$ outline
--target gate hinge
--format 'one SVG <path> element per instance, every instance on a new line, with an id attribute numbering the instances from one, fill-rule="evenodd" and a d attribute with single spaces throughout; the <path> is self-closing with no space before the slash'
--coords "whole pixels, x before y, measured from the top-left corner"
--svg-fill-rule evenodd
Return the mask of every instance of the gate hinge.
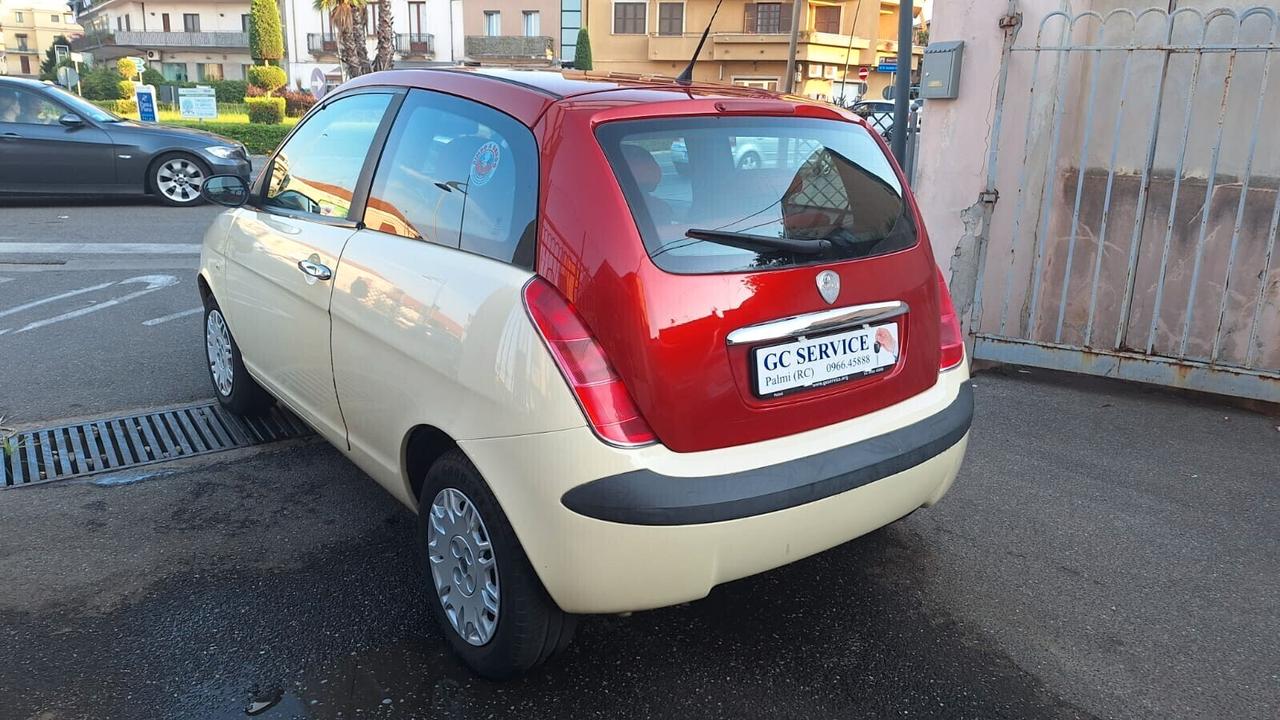
<path id="1" fill-rule="evenodd" d="M 984 191 L 979 194 L 979 203 L 992 205 L 996 204 L 999 198 L 999 191 L 994 189 L 992 190 Z"/>
<path id="2" fill-rule="evenodd" d="M 998 27 L 1002 29 L 1007 29 L 1019 26 L 1022 22 L 1022 13 L 1016 12 L 1001 17 L 998 22 Z"/>

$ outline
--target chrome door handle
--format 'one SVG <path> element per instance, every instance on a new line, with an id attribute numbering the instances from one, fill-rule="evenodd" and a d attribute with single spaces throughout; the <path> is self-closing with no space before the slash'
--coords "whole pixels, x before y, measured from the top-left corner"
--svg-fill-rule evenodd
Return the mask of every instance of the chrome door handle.
<path id="1" fill-rule="evenodd" d="M 325 265 L 318 262 L 318 258 L 299 260 L 297 266 L 308 277 L 323 281 L 331 280 L 333 274 L 332 270 Z"/>

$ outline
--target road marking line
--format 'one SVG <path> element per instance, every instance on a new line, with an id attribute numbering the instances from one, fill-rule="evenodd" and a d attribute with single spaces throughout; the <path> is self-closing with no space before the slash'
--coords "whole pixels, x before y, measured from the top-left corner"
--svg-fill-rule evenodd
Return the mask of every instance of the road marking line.
<path id="1" fill-rule="evenodd" d="M 6 310 L 0 311 L 0 318 L 9 315 L 34 307 L 51 302 L 53 302 L 85 293 L 103 289 L 114 284 L 114 281 L 100 284 L 71 291 L 50 297 L 26 303 Z"/>
<path id="2" fill-rule="evenodd" d="M 131 293 L 97 304 L 75 310 L 50 318 L 30 323 L 15 331 L 18 334 L 99 311 L 177 284 L 179 282 L 176 277 L 168 275 L 153 275 L 151 276 L 141 276 L 120 281 L 118 285 L 144 283 L 148 286 L 144 289 Z"/>
<path id="3" fill-rule="evenodd" d="M 141 325 L 148 326 L 155 326 L 169 321 L 203 312 L 203 306 L 152 319 L 143 321 Z"/>
<path id="4" fill-rule="evenodd" d="M 201 245 L 197 243 L 42 243 L 35 242 L 0 242 L 0 253 L 29 254 L 79 254 L 102 255 L 137 254 L 169 255 L 178 254 L 200 254 Z"/>

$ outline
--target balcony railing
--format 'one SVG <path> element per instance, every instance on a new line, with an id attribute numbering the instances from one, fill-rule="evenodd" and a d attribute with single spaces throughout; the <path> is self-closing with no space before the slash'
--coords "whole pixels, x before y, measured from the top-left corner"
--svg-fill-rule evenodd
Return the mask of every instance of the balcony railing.
<path id="1" fill-rule="evenodd" d="M 117 31 L 102 33 L 91 33 L 71 41 L 73 49 L 79 51 L 104 46 L 124 46 L 154 48 L 195 48 L 248 49 L 248 34 L 241 32 L 167 32 L 142 31 Z"/>
<path id="2" fill-rule="evenodd" d="M 8 52 L 19 54 L 38 54 L 38 50 L 35 48 L 25 44 L 21 44 L 15 47 L 8 48 Z"/>
<path id="3" fill-rule="evenodd" d="M 406 57 L 417 56 L 434 56 L 435 51 L 434 44 L 434 35 L 427 33 L 410 33 L 408 34 L 397 34 L 395 43 L 397 52 Z"/>
<path id="4" fill-rule="evenodd" d="M 307 44 L 308 52 L 313 55 L 336 55 L 338 48 L 338 44 L 336 36 L 331 33 L 324 34 L 314 33 L 309 33 L 307 36 Z"/>

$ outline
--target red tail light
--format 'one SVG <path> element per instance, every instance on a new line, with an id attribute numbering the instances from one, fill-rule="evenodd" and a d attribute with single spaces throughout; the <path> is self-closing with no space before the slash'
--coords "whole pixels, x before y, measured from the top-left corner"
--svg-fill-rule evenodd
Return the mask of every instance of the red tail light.
<path id="1" fill-rule="evenodd" d="M 638 446 L 656 442 L 656 437 L 599 345 L 569 302 L 551 285 L 540 278 L 535 278 L 524 287 L 524 301 L 534 323 L 540 332 L 594 431 L 602 439 L 612 444 L 626 446 Z"/>
<path id="2" fill-rule="evenodd" d="M 941 347 L 940 370 L 947 370 L 959 365 L 964 360 L 965 354 L 964 340 L 959 320 L 943 275 L 939 267 L 937 274 L 939 290 L 940 312 L 940 343 Z"/>

